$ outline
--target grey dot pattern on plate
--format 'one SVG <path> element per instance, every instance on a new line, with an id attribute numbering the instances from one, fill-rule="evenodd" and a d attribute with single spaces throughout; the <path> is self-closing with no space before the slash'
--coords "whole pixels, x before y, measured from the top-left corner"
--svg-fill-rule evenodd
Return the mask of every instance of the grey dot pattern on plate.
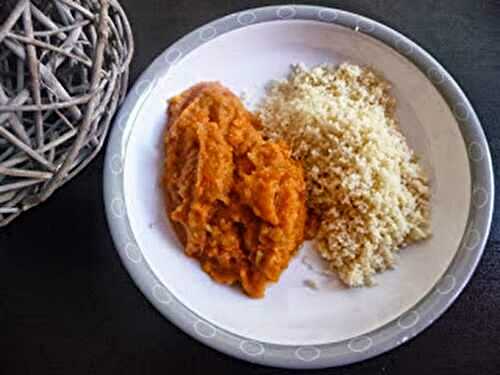
<path id="1" fill-rule="evenodd" d="M 470 160 L 477 162 L 481 161 L 484 157 L 484 153 L 483 149 L 479 143 L 475 141 L 471 141 L 473 142 L 470 142 L 468 148 Z"/>
<path id="2" fill-rule="evenodd" d="M 114 175 L 118 175 L 122 173 L 123 169 L 121 158 L 119 154 L 114 154 L 111 159 L 110 163 L 110 167 L 111 171 Z"/>
<path id="3" fill-rule="evenodd" d="M 246 11 L 238 14 L 237 18 L 237 22 L 241 25 L 248 25 L 256 21 L 257 19 L 255 12 L 251 11 Z"/>
<path id="4" fill-rule="evenodd" d="M 456 117 L 460 120 L 467 120 L 469 115 L 467 108 L 463 102 L 459 102 L 454 105 L 453 111 Z"/>
<path id="5" fill-rule="evenodd" d="M 373 340 L 371 337 L 367 336 L 360 336 L 354 338 L 350 340 L 348 344 L 348 348 L 353 352 L 360 353 L 360 352 L 364 352 L 370 348 L 373 344 Z"/>
<path id="6" fill-rule="evenodd" d="M 199 36 L 202 41 L 207 41 L 213 38 L 217 35 L 217 31 L 215 27 L 213 26 L 208 26 L 199 31 Z"/>
<path id="7" fill-rule="evenodd" d="M 123 131 L 127 122 L 128 117 L 129 119 L 129 114 L 127 113 L 123 113 L 125 114 L 120 114 L 117 120 L 117 125 L 121 132 L 122 131 Z"/>
<path id="8" fill-rule="evenodd" d="M 320 358 L 321 352 L 319 348 L 312 346 L 304 346 L 296 349 L 295 354 L 296 357 L 300 360 L 306 362 L 311 362 L 316 360 Z"/>
<path id="9" fill-rule="evenodd" d="M 489 195 L 487 191 L 483 187 L 479 186 L 480 187 L 475 187 L 473 190 L 473 201 L 477 208 L 481 208 L 485 206 L 488 203 L 489 199 Z"/>
<path id="10" fill-rule="evenodd" d="M 174 64 L 182 57 L 182 53 L 179 49 L 175 48 L 172 49 L 171 48 L 165 56 L 165 61 L 169 64 Z"/>
<path id="11" fill-rule="evenodd" d="M 255 357 L 253 356 L 258 356 L 264 354 L 265 350 L 264 346 L 260 343 L 254 341 L 250 341 L 244 340 L 240 342 L 240 347 L 241 351 L 250 356 Z"/>
<path id="12" fill-rule="evenodd" d="M 454 290 L 456 284 L 456 280 L 455 276 L 451 275 L 445 275 L 438 284 L 437 288 L 436 289 L 437 293 L 444 295 L 448 294 Z"/>
<path id="13" fill-rule="evenodd" d="M 148 87 L 152 84 L 152 80 L 146 79 L 140 79 L 134 87 L 134 91 L 137 96 L 143 95 L 142 94 L 143 92 L 147 90 Z"/>
<path id="14" fill-rule="evenodd" d="M 125 252 L 127 256 L 128 259 L 134 263 L 138 263 L 142 261 L 142 256 L 140 250 L 137 245 L 131 242 L 130 242 L 126 244 L 125 248 Z"/>
<path id="15" fill-rule="evenodd" d="M 213 338 L 216 334 L 216 329 L 211 325 L 201 320 L 199 320 L 194 323 L 194 329 L 197 334 L 205 338 Z"/>
<path id="16" fill-rule="evenodd" d="M 173 298 L 172 297 L 165 287 L 159 284 L 157 284 L 153 287 L 152 291 L 153 297 L 159 302 L 167 305 L 173 302 Z"/>
<path id="17" fill-rule="evenodd" d="M 279 8 L 278 7 L 276 14 L 280 19 L 290 19 L 296 16 L 296 11 L 295 7 L 291 6 L 283 6 Z"/>
<path id="18" fill-rule="evenodd" d="M 465 244 L 465 249 L 469 251 L 473 250 L 476 248 L 480 241 L 481 237 L 480 232 L 476 229 L 471 229 L 468 234 L 468 237 Z"/>
<path id="19" fill-rule="evenodd" d="M 436 84 L 440 84 L 444 82 L 445 80 L 445 78 L 443 74 L 437 68 L 433 67 L 427 69 L 427 75 L 432 82 Z"/>
<path id="20" fill-rule="evenodd" d="M 396 48 L 403 54 L 408 55 L 412 54 L 413 52 L 413 48 L 410 43 L 409 43 L 405 40 L 402 38 L 396 38 L 395 43 Z"/>
<path id="21" fill-rule="evenodd" d="M 113 215 L 117 218 L 122 218 L 124 217 L 126 212 L 125 211 L 124 203 L 123 199 L 119 197 L 116 197 L 112 200 L 111 204 L 111 208 Z"/>
<path id="22" fill-rule="evenodd" d="M 367 19 L 361 18 L 359 18 L 356 22 L 356 26 L 358 30 L 366 33 L 370 33 L 374 31 L 375 29 L 375 24 L 371 21 Z"/>
<path id="23" fill-rule="evenodd" d="M 335 21 L 338 17 L 338 13 L 334 10 L 328 9 L 320 9 L 318 13 L 318 17 L 322 20 L 327 22 L 331 22 Z"/>
<path id="24" fill-rule="evenodd" d="M 398 319 L 398 323 L 399 327 L 405 330 L 410 328 L 416 325 L 419 320 L 420 317 L 418 312 L 416 311 L 411 311 L 404 314 Z"/>

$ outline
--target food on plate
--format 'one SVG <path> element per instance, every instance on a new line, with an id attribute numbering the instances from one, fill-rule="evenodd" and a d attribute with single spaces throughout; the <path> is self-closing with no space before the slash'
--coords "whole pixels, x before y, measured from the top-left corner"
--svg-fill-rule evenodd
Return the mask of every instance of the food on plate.
<path id="1" fill-rule="evenodd" d="M 244 291 L 251 297 L 263 297 L 267 282 L 276 282 L 303 241 L 306 216 L 306 189 L 303 169 L 300 163 L 292 159 L 290 148 L 282 141 L 268 141 L 263 138 L 258 119 L 244 108 L 240 100 L 226 88 L 218 83 L 199 83 L 170 100 L 168 111 L 169 118 L 165 135 L 165 157 L 163 183 L 168 214 L 185 249 L 185 253 L 199 261 L 203 269 L 216 281 L 227 284 L 240 283 Z"/>
<path id="2" fill-rule="evenodd" d="M 258 114 L 265 134 L 272 140 L 284 140 L 290 145 L 294 157 L 304 163 L 308 196 L 307 201 L 308 208 L 312 213 L 311 218 L 317 221 L 315 246 L 344 283 L 350 286 L 373 285 L 373 274 L 395 266 L 395 253 L 405 245 L 430 237 L 430 194 L 428 180 L 414 153 L 409 147 L 394 118 L 395 100 L 389 93 L 390 85 L 370 70 L 354 65 L 345 63 L 337 67 L 325 65 L 315 67 L 310 70 L 301 65 L 295 66 L 288 79 L 273 83 L 259 107 Z"/>

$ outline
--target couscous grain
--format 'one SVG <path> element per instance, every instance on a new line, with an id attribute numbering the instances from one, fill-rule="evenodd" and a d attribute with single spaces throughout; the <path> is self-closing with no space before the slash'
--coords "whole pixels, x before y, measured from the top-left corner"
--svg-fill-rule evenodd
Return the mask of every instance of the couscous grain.
<path id="1" fill-rule="evenodd" d="M 345 63 L 337 67 L 324 65 L 308 70 L 302 65 L 295 66 L 287 80 L 273 83 L 258 110 L 266 135 L 272 139 L 284 139 L 292 148 L 294 157 L 303 161 L 305 170 L 308 193 L 308 207 L 320 220 L 316 241 L 317 249 L 344 283 L 350 286 L 373 285 L 373 274 L 394 267 L 396 251 L 407 244 L 424 239 L 430 235 L 430 216 L 428 179 L 400 131 L 394 117 L 395 100 L 389 93 L 390 85 L 370 70 L 354 65 Z"/>

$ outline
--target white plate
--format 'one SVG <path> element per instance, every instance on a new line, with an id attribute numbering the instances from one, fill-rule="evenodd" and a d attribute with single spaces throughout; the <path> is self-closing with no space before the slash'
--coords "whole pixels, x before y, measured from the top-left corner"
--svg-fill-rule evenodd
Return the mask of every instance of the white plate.
<path id="1" fill-rule="evenodd" d="M 405 37 L 371 20 L 345 12 L 320 7 L 289 6 L 261 8 L 229 16 L 201 28 L 171 47 L 158 58 L 135 85 L 119 115 L 108 150 L 106 177 L 106 201 L 113 235 L 125 263 L 142 290 L 170 319 L 187 331 L 217 349 L 260 363 L 289 367 L 322 367 L 356 361 L 388 349 L 411 337 L 426 326 L 450 304 L 467 280 L 480 256 L 489 227 L 493 197 L 491 166 L 487 147 L 476 117 L 466 98 L 448 74 L 428 55 Z M 166 120 L 166 100 L 197 82 L 218 80 L 238 94 L 245 92 L 249 108 L 261 98 L 268 80 L 285 77 L 292 63 L 302 62 L 309 66 L 324 63 L 338 64 L 344 61 L 371 66 L 392 82 L 394 95 L 398 100 L 397 114 L 402 131 L 422 161 L 431 178 L 432 192 L 432 238 L 403 250 L 396 270 L 375 277 L 379 285 L 373 288 L 347 289 L 337 279 L 320 274 L 326 267 L 309 245 L 305 244 L 278 282 L 269 287 L 263 300 L 248 299 L 240 290 L 215 283 L 200 268 L 197 262 L 185 256 L 165 215 L 163 198 L 159 185 L 163 155 L 162 136 Z M 463 268 L 458 275 L 449 271 L 458 251 L 463 251 L 457 265 Z M 320 286 L 317 291 L 304 286 L 304 280 L 313 280 Z M 475 162 L 484 169 L 481 173 L 469 169 Z M 481 218 L 482 222 L 471 222 L 474 214 Z"/>

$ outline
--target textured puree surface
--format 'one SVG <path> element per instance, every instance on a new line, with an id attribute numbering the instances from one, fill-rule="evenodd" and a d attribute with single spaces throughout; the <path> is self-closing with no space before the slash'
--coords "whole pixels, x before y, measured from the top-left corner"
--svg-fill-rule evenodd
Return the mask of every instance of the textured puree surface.
<path id="1" fill-rule="evenodd" d="M 202 83 L 194 86 L 170 101 L 168 125 L 165 138 L 165 162 L 164 185 L 169 216 L 175 224 L 177 233 L 184 244 L 186 254 L 199 260 L 204 270 L 216 281 L 227 284 L 240 283 L 247 294 L 253 297 L 263 297 L 266 283 L 276 281 L 303 240 L 306 213 L 305 204 L 305 184 L 302 165 L 292 160 L 288 147 L 282 142 L 275 143 L 264 140 L 258 128 L 259 124 L 256 118 L 245 109 L 238 98 L 218 83 Z"/>
<path id="2" fill-rule="evenodd" d="M 430 235 L 430 221 L 429 192 L 427 178 L 399 130 L 394 116 L 395 100 L 389 92 L 389 84 L 369 70 L 345 63 L 338 67 L 330 66 L 319 66 L 309 70 L 302 65 L 295 66 L 287 80 L 273 83 L 260 106 L 259 114 L 266 134 L 273 139 L 283 139 L 290 144 L 295 157 L 304 162 L 306 172 L 308 192 L 308 206 L 320 222 L 316 236 L 316 245 L 321 254 L 347 285 L 353 286 L 372 285 L 374 273 L 394 267 L 396 252 L 405 245 L 426 238 Z"/>

